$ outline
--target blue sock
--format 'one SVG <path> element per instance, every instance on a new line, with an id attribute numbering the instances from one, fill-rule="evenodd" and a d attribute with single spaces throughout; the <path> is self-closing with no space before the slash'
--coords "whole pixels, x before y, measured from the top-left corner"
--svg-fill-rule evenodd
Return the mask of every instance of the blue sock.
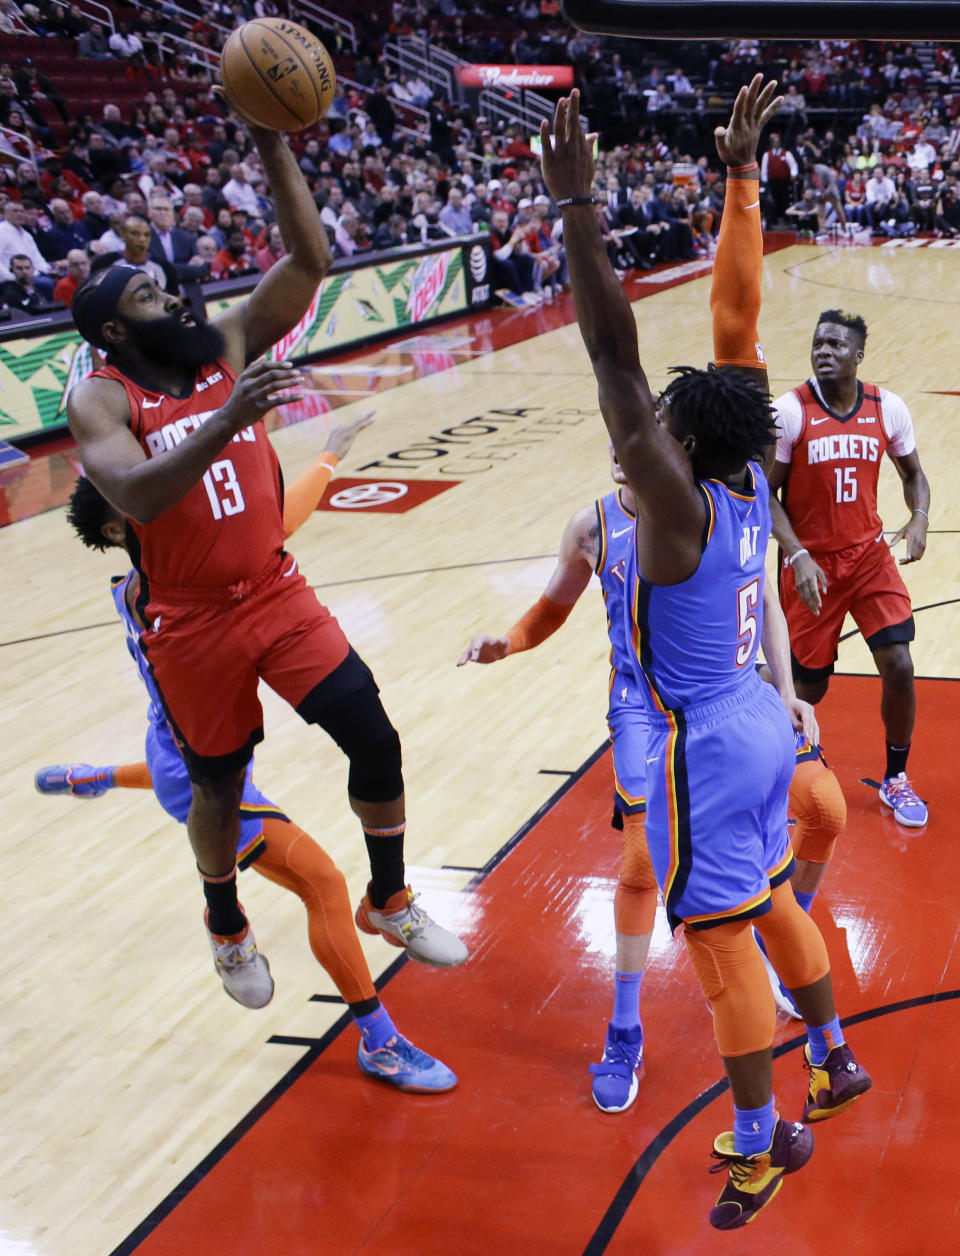
<path id="1" fill-rule="evenodd" d="M 639 1012 L 639 996 L 643 973 L 642 971 L 628 973 L 615 971 L 614 1009 L 611 1024 L 614 1028 L 623 1029 L 634 1027 L 640 1023 Z"/>
<path id="2" fill-rule="evenodd" d="M 811 1062 L 815 1064 L 822 1064 L 830 1050 L 840 1045 L 845 1041 L 839 1018 L 835 1016 L 833 1020 L 819 1027 L 807 1026 Z"/>
<path id="3" fill-rule="evenodd" d="M 381 1005 L 374 1011 L 362 1016 L 355 1017 L 355 1022 L 362 1037 L 365 1048 L 369 1051 L 374 1051 L 379 1049 L 395 1036 L 398 1032 L 385 1008 Z"/>
<path id="4" fill-rule="evenodd" d="M 776 1119 L 773 1096 L 769 1103 L 757 1109 L 745 1110 L 734 1107 L 734 1148 L 740 1155 L 755 1155 L 766 1151 L 771 1146 Z"/>
<path id="5" fill-rule="evenodd" d="M 809 914 L 812 903 L 816 896 L 816 891 L 809 893 L 800 892 L 794 889 L 794 894 L 797 901 L 805 913 Z"/>

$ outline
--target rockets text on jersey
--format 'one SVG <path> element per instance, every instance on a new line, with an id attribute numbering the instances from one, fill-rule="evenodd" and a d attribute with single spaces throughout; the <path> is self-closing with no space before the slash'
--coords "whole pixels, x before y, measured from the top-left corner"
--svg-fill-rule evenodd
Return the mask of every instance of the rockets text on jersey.
<path id="1" fill-rule="evenodd" d="M 850 414 L 841 418 L 827 409 L 808 382 L 793 390 L 802 407 L 802 425 L 792 454 L 783 503 L 794 529 L 804 546 L 814 551 L 834 551 L 875 539 L 883 530 L 877 507 L 877 490 L 880 464 L 888 444 L 878 387 L 860 383 L 857 404 Z"/>
<path id="2" fill-rule="evenodd" d="M 221 588 L 257 577 L 282 552 L 284 539 L 279 464 L 261 421 L 235 434 L 194 487 L 177 502 L 148 524 L 131 523 L 141 549 L 137 563 L 151 588 Z M 149 458 L 160 457 L 183 443 L 229 400 L 235 381 L 235 374 L 222 359 L 198 370 L 192 392 L 184 398 L 142 388 L 112 365 L 94 373 L 98 376 L 119 381 L 125 389 L 130 407 L 130 428 Z"/>

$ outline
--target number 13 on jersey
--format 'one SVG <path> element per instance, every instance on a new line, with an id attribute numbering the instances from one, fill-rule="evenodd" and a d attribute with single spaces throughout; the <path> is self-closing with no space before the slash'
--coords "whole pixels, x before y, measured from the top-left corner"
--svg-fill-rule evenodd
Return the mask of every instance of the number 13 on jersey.
<path id="1" fill-rule="evenodd" d="M 213 463 L 202 479 L 210 504 L 214 519 L 219 520 L 226 516 L 237 515 L 245 510 L 245 503 L 232 460 L 221 460 Z M 223 494 L 218 493 L 218 487 L 222 488 Z"/>

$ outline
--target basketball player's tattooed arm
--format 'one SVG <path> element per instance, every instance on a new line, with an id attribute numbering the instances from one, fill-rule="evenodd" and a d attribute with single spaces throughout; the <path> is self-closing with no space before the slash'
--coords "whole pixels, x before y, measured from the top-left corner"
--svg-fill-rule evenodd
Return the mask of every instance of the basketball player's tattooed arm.
<path id="1" fill-rule="evenodd" d="M 178 445 L 149 459 L 130 429 L 129 403 L 123 386 L 118 381 L 96 378 L 83 379 L 71 392 L 66 413 L 87 475 L 100 492 L 123 514 L 141 524 L 148 523 L 187 494 L 236 433 L 261 419 L 277 402 L 277 392 L 303 380 L 289 364 L 261 360 L 241 372 L 228 402 Z"/>
<path id="2" fill-rule="evenodd" d="M 457 661 L 457 667 L 472 661 L 485 664 L 494 662 L 522 649 L 534 648 L 560 627 L 589 583 L 599 558 L 600 541 L 596 507 L 592 505 L 573 516 L 567 523 L 561 541 L 557 564 L 540 599 L 507 634 L 497 638 L 482 634 L 474 637 Z"/>
<path id="3" fill-rule="evenodd" d="M 794 531 L 788 516 L 777 494 L 785 482 L 789 469 L 789 464 L 778 460 L 773 462 L 768 474 L 772 531 L 774 537 L 790 564 L 797 591 L 801 599 L 815 616 L 819 615 L 822 604 L 822 595 L 827 592 L 828 582 L 824 572 L 805 549 Z"/>
<path id="4" fill-rule="evenodd" d="M 306 312 L 333 259 L 327 233 L 305 179 L 283 135 L 247 124 L 260 156 L 276 208 L 277 222 L 288 254 L 267 272 L 247 299 L 224 313 L 215 321 L 228 338 L 228 359 L 237 371 L 264 352 L 292 329 Z"/>
<path id="5" fill-rule="evenodd" d="M 646 376 L 640 364 L 636 324 L 627 298 L 610 262 L 592 203 L 562 206 L 568 267 L 579 327 L 597 379 L 601 411 L 622 468 L 637 498 L 639 559 L 646 578 L 654 583 L 670 584 L 688 578 L 699 564 L 705 508 L 685 450 L 658 421 Z M 579 94 L 575 88 L 570 97 L 558 101 L 552 138 L 546 121 L 541 129 L 543 176 L 556 201 L 590 198 L 595 169 L 590 144 L 581 127 L 579 117 Z"/>
<path id="6" fill-rule="evenodd" d="M 906 538 L 906 555 L 898 560 L 901 565 L 917 561 L 923 557 L 925 551 L 930 501 L 929 484 L 920 464 L 918 453 L 915 448 L 910 454 L 902 456 L 890 455 L 902 480 L 905 501 L 911 512 L 911 518 L 895 534 L 889 543 L 891 548 Z"/>
<path id="7" fill-rule="evenodd" d="M 813 706 L 797 697 L 792 676 L 788 630 L 785 617 L 776 594 L 768 580 L 764 579 L 763 598 L 764 615 L 761 642 L 765 660 L 775 686 L 796 730 L 803 732 L 811 746 L 819 745 L 819 730 Z"/>

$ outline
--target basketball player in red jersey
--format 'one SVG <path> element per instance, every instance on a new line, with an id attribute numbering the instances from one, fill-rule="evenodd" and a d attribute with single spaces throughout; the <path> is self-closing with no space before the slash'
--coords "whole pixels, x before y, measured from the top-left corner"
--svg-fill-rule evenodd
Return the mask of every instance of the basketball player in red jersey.
<path id="1" fill-rule="evenodd" d="M 246 766 L 263 733 L 257 690 L 261 677 L 307 721 L 325 729 L 349 758 L 348 798 L 363 827 L 373 876 L 356 915 L 358 926 L 408 950 L 412 958 L 443 967 L 458 964 L 468 956 L 464 945 L 420 910 L 404 880 L 404 793 L 399 739 L 384 711 L 373 676 L 284 550 L 282 477 L 261 418 L 301 378 L 291 364 L 262 357 L 305 313 L 332 260 L 326 232 L 292 152 L 281 134 L 250 126 L 277 208 L 277 219 L 288 253 L 244 300 L 206 324 L 134 267 L 115 266 L 93 276 L 75 293 L 72 314 L 82 336 L 107 355 L 107 365 L 72 389 L 67 416 L 89 479 L 129 521 L 132 557 L 141 577 L 139 609 L 149 624 L 141 642 L 169 722 L 189 771 L 194 798 L 186 824 L 206 897 L 205 922 L 214 947 L 241 948 L 265 991 L 271 984 L 267 962 L 258 952 L 235 889 L 238 812 Z"/>
<path id="2" fill-rule="evenodd" d="M 919 460 L 910 411 L 901 398 L 876 385 L 860 383 L 857 376 L 868 332 L 862 317 L 835 309 L 821 314 L 814 334 L 811 359 L 815 377 L 776 400 L 779 435 L 770 482 L 773 532 L 785 555 L 780 594 L 789 627 L 797 695 L 814 704 L 826 695 L 844 618 L 849 610 L 871 650 L 882 681 L 881 713 L 886 735 L 886 767 L 878 796 L 903 826 L 920 827 L 928 821 L 927 807 L 911 787 L 906 768 L 915 719 L 916 701 L 909 643 L 915 634 L 910 598 L 884 537 L 877 509 L 877 490 L 881 460 L 885 451 L 897 467 L 910 517 L 890 543 L 907 542 L 902 564 L 918 561 L 925 552 L 930 490 Z M 783 504 L 775 495 L 783 488 Z"/>

